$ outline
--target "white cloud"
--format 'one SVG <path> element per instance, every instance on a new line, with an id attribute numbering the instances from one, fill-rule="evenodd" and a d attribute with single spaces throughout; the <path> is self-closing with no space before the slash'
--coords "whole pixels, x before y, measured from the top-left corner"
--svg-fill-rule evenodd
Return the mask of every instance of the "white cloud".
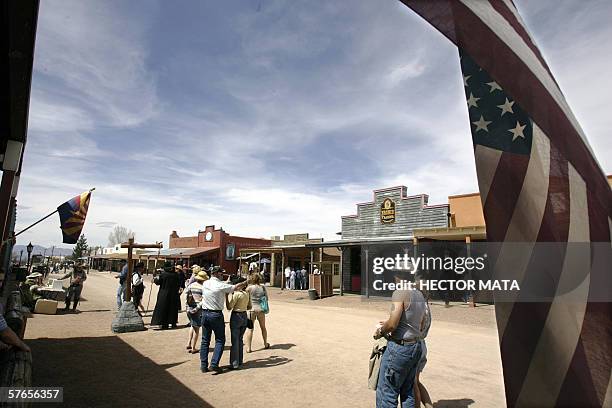
<path id="1" fill-rule="evenodd" d="M 417 60 L 396 67 L 392 69 L 389 73 L 386 78 L 387 81 L 390 86 L 394 86 L 403 81 L 407 79 L 410 79 L 418 77 L 425 71 L 426 67 L 421 61 Z"/>
<path id="2" fill-rule="evenodd" d="M 89 129 L 93 123 L 106 126 L 135 126 L 145 122 L 156 114 L 158 107 L 155 77 L 145 66 L 146 50 L 144 43 L 146 31 L 140 20 L 117 14 L 110 3 L 91 3 L 79 1 L 63 1 L 59 2 L 43 2 L 40 7 L 35 58 L 34 89 L 51 81 L 61 81 L 61 92 L 42 94 L 33 91 L 31 116 L 34 128 L 43 131 L 81 129 L 84 123 Z M 56 107 L 59 118 L 53 116 L 51 107 Z M 75 127 L 68 127 L 72 121 Z"/>

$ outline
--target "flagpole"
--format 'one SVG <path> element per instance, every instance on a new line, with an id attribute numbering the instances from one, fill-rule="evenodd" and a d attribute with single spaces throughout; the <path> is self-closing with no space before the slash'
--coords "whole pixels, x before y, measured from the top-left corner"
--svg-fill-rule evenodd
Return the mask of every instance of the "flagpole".
<path id="1" fill-rule="evenodd" d="M 56 210 L 42 218 L 37 221 L 24 229 L 15 234 L 14 234 L 12 238 L 16 238 L 19 235 L 33 227 L 58 212 L 57 208 Z"/>

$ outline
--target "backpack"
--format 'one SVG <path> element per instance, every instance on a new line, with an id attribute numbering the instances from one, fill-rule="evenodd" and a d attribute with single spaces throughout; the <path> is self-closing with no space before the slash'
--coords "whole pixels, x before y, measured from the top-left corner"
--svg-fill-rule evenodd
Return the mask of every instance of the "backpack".
<path id="1" fill-rule="evenodd" d="M 268 301 L 267 292 L 264 285 L 262 287 L 264 291 L 264 295 L 261 297 L 260 301 L 260 305 L 261 309 L 264 314 L 268 314 L 269 312 L 269 305 Z"/>
<path id="2" fill-rule="evenodd" d="M 186 304 L 191 307 L 194 307 L 196 302 L 191 292 L 191 285 L 190 285 L 185 289 Z"/>

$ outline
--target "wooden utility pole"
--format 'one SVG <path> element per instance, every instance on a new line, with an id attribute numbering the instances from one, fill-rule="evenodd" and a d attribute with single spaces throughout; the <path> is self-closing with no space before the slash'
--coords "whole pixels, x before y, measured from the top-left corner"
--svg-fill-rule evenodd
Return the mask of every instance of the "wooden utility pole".
<path id="1" fill-rule="evenodd" d="M 129 238 L 128 243 L 123 243 L 120 248 L 128 248 L 128 260 L 127 258 L 128 266 L 128 272 L 126 285 L 125 300 L 130 302 L 132 293 L 131 292 L 131 287 L 133 268 L 132 257 L 133 259 L 133 249 L 139 249 L 158 248 L 160 249 L 164 246 L 160 243 L 150 244 L 135 244 L 133 238 Z"/>

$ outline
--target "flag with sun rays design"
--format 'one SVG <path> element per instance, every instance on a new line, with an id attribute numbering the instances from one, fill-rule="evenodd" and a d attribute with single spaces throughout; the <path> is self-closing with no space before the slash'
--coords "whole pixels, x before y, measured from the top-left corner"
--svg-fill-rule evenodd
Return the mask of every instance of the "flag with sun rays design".
<path id="1" fill-rule="evenodd" d="M 60 228 L 62 229 L 63 237 L 63 243 L 72 244 L 76 243 L 82 231 L 86 218 L 91 196 L 91 191 L 87 191 L 77 196 L 64 203 L 57 208 L 60 218 Z"/>

